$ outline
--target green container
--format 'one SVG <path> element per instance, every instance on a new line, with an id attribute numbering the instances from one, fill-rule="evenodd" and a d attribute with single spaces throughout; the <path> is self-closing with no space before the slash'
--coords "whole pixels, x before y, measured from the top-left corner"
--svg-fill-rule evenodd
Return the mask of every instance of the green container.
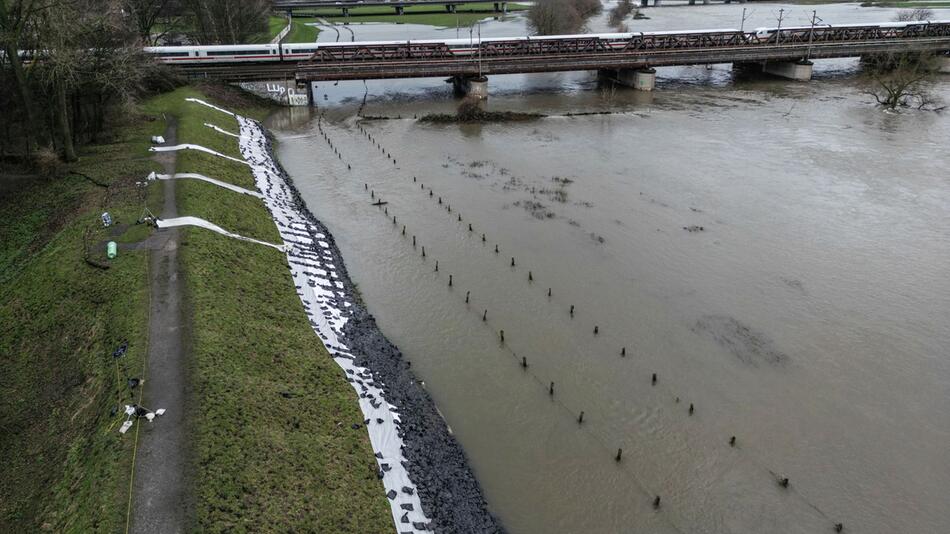
<path id="1" fill-rule="evenodd" d="M 117 255 L 117 245 L 115 241 L 110 241 L 107 245 L 107 255 L 109 259 L 114 259 Z"/>

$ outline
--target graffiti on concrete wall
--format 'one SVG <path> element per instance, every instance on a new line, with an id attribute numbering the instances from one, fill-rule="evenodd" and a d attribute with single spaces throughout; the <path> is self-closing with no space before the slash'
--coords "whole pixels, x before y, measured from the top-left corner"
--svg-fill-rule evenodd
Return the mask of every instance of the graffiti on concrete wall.
<path id="1" fill-rule="evenodd" d="M 294 82 L 242 82 L 237 84 L 243 89 L 256 95 L 276 101 L 284 105 L 293 106 L 304 106 L 308 105 L 308 96 L 306 92 L 309 89 L 299 90 Z"/>

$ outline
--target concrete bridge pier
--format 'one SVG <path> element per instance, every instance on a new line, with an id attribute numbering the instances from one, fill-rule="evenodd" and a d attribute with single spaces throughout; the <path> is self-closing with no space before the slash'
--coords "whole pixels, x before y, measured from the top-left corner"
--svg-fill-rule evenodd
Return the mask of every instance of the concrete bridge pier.
<path id="1" fill-rule="evenodd" d="M 457 8 L 458 7 L 454 4 L 446 4 L 445 7 L 446 11 L 450 13 L 455 13 Z"/>
<path id="2" fill-rule="evenodd" d="M 488 98 L 488 78 L 485 76 L 452 76 L 453 89 L 456 95 L 474 98 L 479 100 Z"/>
<path id="3" fill-rule="evenodd" d="M 800 60 L 793 62 L 766 62 L 763 66 L 762 71 L 768 74 L 797 81 L 810 81 L 812 76 L 813 68 L 813 62 L 806 60 Z"/>
<path id="4" fill-rule="evenodd" d="M 404 13 L 404 7 L 402 6 L 395 6 L 396 15 L 403 15 Z"/>
<path id="5" fill-rule="evenodd" d="M 936 62 L 937 72 L 945 74 L 950 74 L 950 53 L 938 55 L 935 60 Z"/>
<path id="6" fill-rule="evenodd" d="M 603 79 L 607 79 L 621 85 L 632 88 L 639 91 L 653 91 L 655 87 L 656 74 L 656 70 L 652 68 L 642 68 L 640 69 L 631 69 L 605 70 L 599 71 L 599 76 Z"/>
<path id="7" fill-rule="evenodd" d="M 345 7 L 342 8 L 342 13 L 344 17 L 348 17 L 349 15 L 349 8 Z"/>
<path id="8" fill-rule="evenodd" d="M 494 6 L 494 11 L 496 12 L 500 12 L 507 13 L 507 2 L 496 2 L 492 5 Z"/>

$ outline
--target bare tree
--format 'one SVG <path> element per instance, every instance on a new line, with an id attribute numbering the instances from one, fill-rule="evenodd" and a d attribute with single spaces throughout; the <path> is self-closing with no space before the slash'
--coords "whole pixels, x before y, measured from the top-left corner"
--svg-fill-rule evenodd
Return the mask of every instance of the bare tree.
<path id="1" fill-rule="evenodd" d="M 874 97 L 879 105 L 889 110 L 909 107 L 919 109 L 930 109 L 940 111 L 943 107 L 936 107 L 936 99 L 926 91 L 926 84 L 933 70 L 934 55 L 926 53 L 919 54 L 893 54 L 865 60 L 865 68 L 873 86 L 865 92 Z"/>
<path id="2" fill-rule="evenodd" d="M 148 45 L 154 45 L 170 32 L 175 31 L 181 23 L 181 19 L 176 0 L 122 0 L 122 7 L 131 19 L 142 43 Z M 155 31 L 161 20 L 160 31 Z"/>
<path id="3" fill-rule="evenodd" d="M 194 41 L 205 44 L 227 44 L 247 42 L 252 36 L 266 30 L 271 5 L 269 0 L 182 0 L 185 7 L 194 20 L 195 26 Z"/>
<path id="4" fill-rule="evenodd" d="M 532 5 L 527 14 L 529 27 L 536 35 L 552 35 L 576 33 L 582 29 L 588 17 L 597 13 L 603 8 L 599 0 L 538 0 Z"/>
<path id="5" fill-rule="evenodd" d="M 926 8 L 916 8 L 912 10 L 900 10 L 894 18 L 894 20 L 899 22 L 922 21 L 932 20 L 934 14 L 933 10 Z"/>
<path id="6" fill-rule="evenodd" d="M 619 31 L 624 31 L 625 26 L 624 21 L 629 15 L 638 13 L 638 9 L 633 4 L 632 0 L 620 0 L 616 6 L 610 10 L 608 21 L 610 25 Z"/>
<path id="7" fill-rule="evenodd" d="M 22 109 L 28 124 L 35 124 L 37 115 L 29 79 L 29 73 L 24 69 L 20 54 L 21 51 L 32 51 L 36 49 L 32 37 L 34 33 L 33 26 L 37 17 L 45 8 L 41 3 L 30 0 L 0 0 L 0 44 L 4 53 L 5 62 L 9 64 L 14 79 L 17 92 L 23 105 Z M 36 137 L 32 129 L 28 129 L 24 132 L 27 142 L 27 150 L 32 151 L 36 143 Z"/>

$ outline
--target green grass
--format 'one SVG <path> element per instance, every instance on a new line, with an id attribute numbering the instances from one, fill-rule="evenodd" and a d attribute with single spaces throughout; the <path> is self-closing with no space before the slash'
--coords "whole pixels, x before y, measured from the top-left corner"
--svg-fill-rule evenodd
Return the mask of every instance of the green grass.
<path id="1" fill-rule="evenodd" d="M 313 26 L 308 26 L 304 24 L 307 20 L 293 18 L 291 30 L 285 37 L 282 42 L 287 43 L 315 42 L 320 30 Z M 262 44 L 270 43 L 287 25 L 287 19 L 282 16 L 270 16 L 268 22 L 268 32 L 257 35 L 250 42 Z M 312 19 L 308 21 L 314 21 L 317 19 Z"/>
<path id="2" fill-rule="evenodd" d="M 406 6 L 404 15 L 396 15 L 394 8 L 383 6 L 372 6 L 351 8 L 349 17 L 343 17 L 340 8 L 324 8 L 308 10 L 301 12 L 309 16 L 315 15 L 335 23 L 385 22 L 428 25 L 442 28 L 457 27 L 468 27 L 479 21 L 492 16 L 502 16 L 501 13 L 494 12 L 491 5 L 481 4 L 460 4 L 457 9 L 457 13 L 449 13 L 436 7 L 426 6 Z M 514 12 L 526 10 L 529 6 L 525 4 L 509 3 L 508 12 Z"/>
<path id="3" fill-rule="evenodd" d="M 161 132 L 161 121 L 138 121 L 121 129 L 112 143 L 83 148 L 80 161 L 73 168 L 111 186 L 101 188 L 76 175 L 48 180 L 38 180 L 0 200 L 0 213 L 6 223 L 0 226 L 0 410 L 0 456 L 3 460 L 3 475 L 0 479 L 0 531 L 113 532 L 124 529 L 132 442 L 130 434 L 123 436 L 116 431 L 123 414 L 110 416 L 110 409 L 133 400 L 124 379 L 142 374 L 147 334 L 146 252 L 121 251 L 105 271 L 90 266 L 81 259 L 87 243 L 95 260 L 105 262 L 102 241 L 117 238 L 98 221 L 102 211 L 109 211 L 121 223 L 134 222 L 146 204 L 155 205 L 162 197 L 135 185 L 147 172 L 159 168 L 147 158 L 148 137 Z M 129 340 L 129 352 L 117 361 L 110 356 L 123 338 Z M 132 226 L 137 233 L 146 227 Z"/>
<path id="4" fill-rule="evenodd" d="M 316 19 L 303 19 L 293 18 L 293 27 L 284 40 L 287 43 L 301 43 L 316 42 L 320 29 L 317 27 L 305 24 L 308 22 L 316 22 Z"/>
<path id="5" fill-rule="evenodd" d="M 194 398 L 195 459 L 196 530 L 211 532 L 391 532 L 391 518 L 365 429 L 353 430 L 351 425 L 362 421 L 356 395 L 309 325 L 281 252 L 259 245 L 233 240 L 202 229 L 185 229 L 180 257 L 185 273 L 192 328 L 191 353 Z M 271 242 L 279 240 L 275 226 L 261 201 L 195 181 L 183 180 L 176 183 L 180 215 L 201 215 L 230 230 Z M 187 88 L 162 97 L 161 107 L 179 118 L 178 141 L 199 144 L 230 155 L 238 156 L 237 140 L 202 126 L 206 121 L 233 132 L 239 131 L 235 118 L 182 99 L 200 94 Z M 197 172 L 246 187 L 253 187 L 250 170 L 245 166 L 187 150 L 179 154 L 177 172 Z M 248 116 L 262 117 L 265 109 L 219 104 Z M 286 400 L 280 393 L 288 390 L 301 396 Z"/>
<path id="6" fill-rule="evenodd" d="M 157 214 L 162 186 L 136 187 L 135 182 L 159 167 L 147 157 L 148 138 L 163 131 L 162 113 L 179 117 L 179 141 L 199 144 L 237 157 L 237 140 L 202 126 L 207 121 L 236 133 L 236 119 L 183 99 L 191 95 L 260 119 L 268 112 L 249 97 L 236 97 L 232 89 L 210 88 L 217 100 L 188 87 L 142 103 L 143 118 L 122 129 L 114 142 L 85 149 L 75 169 L 112 186 L 103 189 L 78 176 L 32 182 L 0 201 L 0 279 L 0 454 L 4 464 L 0 484 L 0 532 L 122 532 L 125 527 L 133 433 L 118 434 L 121 413 L 110 417 L 110 408 L 132 400 L 124 379 L 143 376 L 147 339 L 147 253 L 122 250 L 106 271 L 89 266 L 82 259 L 85 241 L 90 243 L 95 260 L 105 262 L 102 241 L 146 238 L 149 229 L 134 224 L 115 237 L 97 221 L 107 209 L 125 229 L 149 205 Z M 231 239 L 203 229 L 184 228 L 179 256 L 185 280 L 191 401 L 190 472 L 195 513 L 188 531 L 391 533 L 391 517 L 366 431 L 350 427 L 363 419 L 354 392 L 309 325 L 281 252 L 266 247 Z M 180 214 L 203 216 L 230 230 L 271 241 L 279 239 L 273 222 L 261 201 L 190 179 L 175 182 Z M 254 187 L 249 167 L 200 153 L 180 152 L 178 172 L 197 172 L 246 187 Z M 129 352 L 116 362 L 110 354 L 121 340 L 129 339 Z M 286 390 L 297 394 L 289 399 L 279 395 Z"/>

